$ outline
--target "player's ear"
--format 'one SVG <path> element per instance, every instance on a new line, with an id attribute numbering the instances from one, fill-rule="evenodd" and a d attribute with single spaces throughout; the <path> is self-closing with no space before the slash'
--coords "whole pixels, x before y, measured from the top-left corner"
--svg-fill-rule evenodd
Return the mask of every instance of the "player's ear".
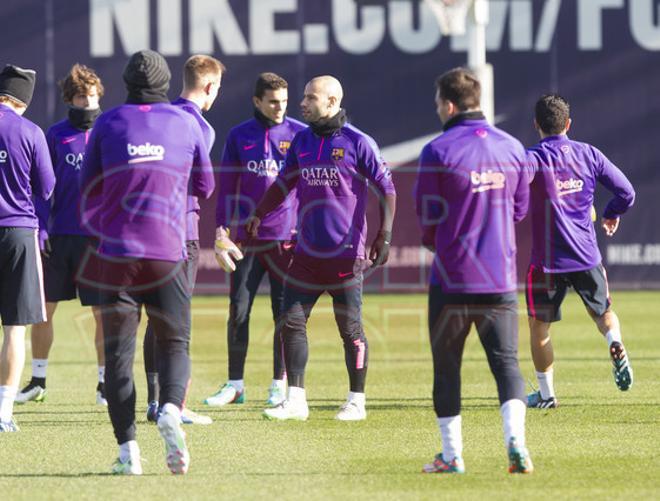
<path id="1" fill-rule="evenodd" d="M 204 91 L 206 95 L 210 95 L 212 91 L 212 89 L 213 83 L 209 81 L 209 82 L 206 83 L 204 87 Z"/>
<path id="2" fill-rule="evenodd" d="M 572 120 L 573 119 L 569 118 L 566 123 L 565 133 L 569 131 L 572 124 Z"/>
<path id="3" fill-rule="evenodd" d="M 255 96 L 254 95 L 252 99 L 254 107 L 258 107 L 260 102 L 259 98 Z"/>

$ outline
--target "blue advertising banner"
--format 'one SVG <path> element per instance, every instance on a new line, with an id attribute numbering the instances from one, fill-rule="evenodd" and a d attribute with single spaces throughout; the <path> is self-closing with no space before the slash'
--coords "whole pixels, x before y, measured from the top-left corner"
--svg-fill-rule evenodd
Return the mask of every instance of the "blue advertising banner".
<path id="1" fill-rule="evenodd" d="M 206 116 L 218 133 L 212 157 L 217 164 L 228 129 L 253 115 L 251 99 L 255 78 L 261 71 L 274 71 L 289 80 L 289 115 L 299 118 L 299 104 L 306 81 L 319 74 L 332 74 L 342 82 L 345 93 L 344 106 L 352 122 L 375 138 L 394 171 L 399 199 L 390 263 L 367 281 L 370 290 L 421 290 L 425 287 L 431 255 L 421 247 L 412 200 L 415 161 L 424 144 L 441 130 L 433 101 L 435 76 L 466 61 L 467 40 L 462 36 L 443 37 L 434 16 L 421 0 L 4 0 L 0 38 L 0 64 L 11 63 L 38 70 L 38 84 L 27 117 L 46 128 L 67 114 L 56 83 L 76 61 L 97 69 L 107 90 L 101 106 L 107 110 L 126 99 L 121 73 L 129 55 L 145 47 L 160 51 L 166 58 L 174 75 L 169 97 L 178 96 L 182 64 L 194 53 L 212 54 L 228 66 L 219 99 Z M 495 122 L 529 147 L 538 140 L 532 125 L 533 105 L 542 93 L 559 92 L 570 101 L 573 121 L 570 137 L 596 145 L 628 176 L 638 193 L 634 207 L 626 214 L 616 235 L 609 239 L 599 230 L 600 245 L 611 283 L 616 287 L 660 288 L 660 162 L 659 123 L 655 113 L 660 112 L 660 0 L 491 0 L 487 36 L 488 60 L 495 68 Z M 228 279 L 215 263 L 212 248 L 215 199 L 202 203 L 201 234 L 203 250 L 197 292 L 216 292 L 228 289 Z M 519 275 L 525 272 L 529 255 L 529 225 L 526 220 L 519 228 Z M 609 199 L 607 191 L 597 191 L 596 208 L 601 213 Z M 369 218 L 378 217 L 375 200 Z"/>

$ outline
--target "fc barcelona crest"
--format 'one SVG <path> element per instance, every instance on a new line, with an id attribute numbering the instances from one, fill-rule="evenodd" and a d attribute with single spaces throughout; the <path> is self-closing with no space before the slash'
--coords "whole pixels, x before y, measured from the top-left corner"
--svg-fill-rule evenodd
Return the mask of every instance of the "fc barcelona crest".
<path id="1" fill-rule="evenodd" d="M 344 157 L 344 148 L 333 148 L 331 154 L 331 158 L 336 161 L 342 160 Z"/>
<path id="2" fill-rule="evenodd" d="M 279 141 L 279 145 L 278 148 L 280 152 L 284 155 L 286 155 L 290 146 L 290 141 Z"/>

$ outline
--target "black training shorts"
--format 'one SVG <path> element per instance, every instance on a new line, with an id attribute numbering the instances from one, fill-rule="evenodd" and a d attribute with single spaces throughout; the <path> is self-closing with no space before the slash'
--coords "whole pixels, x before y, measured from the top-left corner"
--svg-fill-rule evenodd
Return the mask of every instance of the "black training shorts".
<path id="1" fill-rule="evenodd" d="M 568 288 L 572 287 L 582 300 L 586 307 L 597 316 L 601 316 L 609 309 L 611 302 L 606 272 L 603 266 L 600 264 L 592 269 L 574 272 L 558 273 L 546 273 L 538 266 L 530 265 L 527 275 L 526 286 L 526 296 L 528 315 L 544 322 L 555 322 L 561 319 L 561 305 L 566 295 Z"/>

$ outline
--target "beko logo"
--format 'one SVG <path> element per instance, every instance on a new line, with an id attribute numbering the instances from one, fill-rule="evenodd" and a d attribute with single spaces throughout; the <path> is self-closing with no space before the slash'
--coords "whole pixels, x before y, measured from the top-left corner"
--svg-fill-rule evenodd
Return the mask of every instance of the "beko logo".
<path id="1" fill-rule="evenodd" d="M 138 158 L 131 158 L 128 163 L 138 163 L 142 162 L 162 160 L 164 159 L 165 149 L 162 145 L 158 145 L 147 142 L 147 143 L 139 145 L 134 145 L 128 142 L 127 148 L 129 156 Z"/>
<path id="2" fill-rule="evenodd" d="M 471 193 L 478 193 L 490 190 L 504 188 L 505 180 L 505 175 L 500 172 L 493 172 L 491 169 L 486 172 L 471 171 L 470 176 L 471 182 L 474 187 Z"/>
<path id="3" fill-rule="evenodd" d="M 8 156 L 8 154 L 6 150 L 0 150 L 0 163 L 6 163 Z"/>
<path id="4" fill-rule="evenodd" d="M 558 196 L 561 197 L 573 193 L 581 192 L 584 185 L 584 181 L 577 179 L 572 178 L 564 181 L 557 179 L 556 182 L 556 187 Z"/>

